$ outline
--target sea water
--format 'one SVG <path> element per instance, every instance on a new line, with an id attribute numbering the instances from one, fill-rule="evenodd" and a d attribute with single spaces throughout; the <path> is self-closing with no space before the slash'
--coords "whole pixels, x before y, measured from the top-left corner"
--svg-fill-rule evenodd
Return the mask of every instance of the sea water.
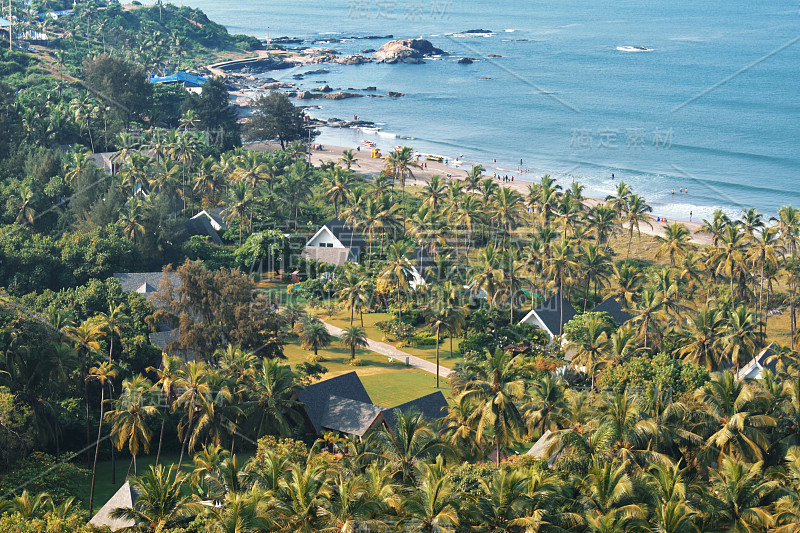
<path id="1" fill-rule="evenodd" d="M 227 26 L 231 33 L 246 33 L 262 39 L 286 36 L 314 39 L 344 38 L 343 42 L 315 44 L 349 54 L 381 46 L 386 40 L 347 39 L 375 35 L 427 39 L 451 55 L 419 64 L 312 65 L 268 74 L 274 78 L 292 82 L 295 74 L 324 68 L 328 73 L 308 75 L 298 82 L 299 89 L 310 89 L 326 83 L 336 90 L 377 88 L 375 95 L 395 91 L 406 96 L 303 101 L 320 107 L 308 111 L 313 117 L 376 121 L 379 131 L 324 129 L 317 142 L 354 147 L 363 139 L 374 140 L 385 152 L 401 144 L 422 152 L 464 159 L 463 170 L 478 162 L 494 173 L 529 182 L 548 172 L 566 189 L 574 179 L 586 185 L 585 195 L 603 197 L 622 179 L 653 206 L 654 214 L 698 221 L 719 207 L 734 215 L 753 205 L 772 217 L 782 205 L 800 206 L 800 75 L 800 16 L 797 0 L 763 2 L 694 0 L 622 1 L 402 0 L 238 0 L 234 2 L 191 0 L 186 4 L 203 9 L 210 18 Z M 479 60 L 466 66 L 456 62 L 463 56 Z M 464 34 L 473 29 L 491 30 L 490 34 Z"/>

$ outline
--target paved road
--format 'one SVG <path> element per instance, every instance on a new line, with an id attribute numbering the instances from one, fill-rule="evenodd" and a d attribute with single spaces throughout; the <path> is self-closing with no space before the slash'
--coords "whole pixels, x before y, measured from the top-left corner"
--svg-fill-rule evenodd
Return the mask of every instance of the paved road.
<path id="1" fill-rule="evenodd" d="M 426 360 L 402 351 L 395 347 L 389 344 L 368 339 L 368 348 L 373 352 L 391 357 L 407 364 L 435 375 L 436 373 L 436 364 Z M 323 322 L 329 333 L 337 337 L 341 336 L 343 330 L 326 322 Z M 439 368 L 439 376 L 443 378 L 448 378 L 453 371 L 440 365 Z"/>

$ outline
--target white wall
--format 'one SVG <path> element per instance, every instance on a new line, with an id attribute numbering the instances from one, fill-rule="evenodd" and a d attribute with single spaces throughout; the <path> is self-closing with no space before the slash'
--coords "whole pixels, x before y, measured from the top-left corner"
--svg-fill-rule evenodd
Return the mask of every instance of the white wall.
<path id="1" fill-rule="evenodd" d="M 340 248 L 347 248 L 324 226 L 310 241 L 305 245 L 315 247 L 333 245 L 329 247 Z"/>

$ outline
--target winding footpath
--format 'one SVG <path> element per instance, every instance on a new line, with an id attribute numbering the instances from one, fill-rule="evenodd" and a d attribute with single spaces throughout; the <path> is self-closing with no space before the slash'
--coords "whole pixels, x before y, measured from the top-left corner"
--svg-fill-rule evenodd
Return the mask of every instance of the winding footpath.
<path id="1" fill-rule="evenodd" d="M 368 348 L 370 351 L 396 359 L 409 365 L 430 373 L 436 375 L 436 364 L 421 358 L 402 351 L 388 343 L 380 342 L 368 339 Z M 340 337 L 344 330 L 323 321 L 328 332 L 336 337 Z M 448 378 L 452 372 L 451 369 L 444 367 L 439 364 L 439 376 L 443 378 Z"/>

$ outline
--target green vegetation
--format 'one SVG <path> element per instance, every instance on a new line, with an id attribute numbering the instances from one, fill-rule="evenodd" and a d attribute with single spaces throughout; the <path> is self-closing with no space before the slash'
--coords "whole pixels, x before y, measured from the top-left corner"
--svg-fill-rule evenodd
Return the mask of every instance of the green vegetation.
<path id="1" fill-rule="evenodd" d="M 144 531 L 394 531 L 733 531 L 789 533 L 800 523 L 800 361 L 796 315 L 800 280 L 800 211 L 788 205 L 769 217 L 750 209 L 734 220 L 717 211 L 693 241 L 686 225 L 674 223 L 658 236 L 639 235 L 650 225 L 649 205 L 623 183 L 604 201 L 587 200 L 579 183 L 564 191 L 547 175 L 523 192 L 499 185 L 476 166 L 463 181 L 432 178 L 421 188 L 405 188 L 416 167 L 410 146 L 391 153 L 378 177 L 355 174 L 352 152 L 334 165 L 307 162 L 302 112 L 281 95 L 266 95 L 244 136 L 280 142 L 282 149 L 268 152 L 245 150 L 223 80 L 210 79 L 200 95 L 145 83 L 147 73 L 172 71 L 215 58 L 241 56 L 258 44 L 232 35 L 195 10 L 167 5 L 131 9 L 82 3 L 75 17 L 23 22 L 62 36 L 55 56 L 0 52 L 0 215 L 0 531 L 85 531 L 82 524 L 129 474 L 141 496 L 133 508 L 116 510 Z M 393 414 L 391 431 L 377 426 L 360 437 L 311 433 L 294 392 L 320 379 L 355 370 L 375 403 L 391 407 L 444 387 L 450 407 L 440 420 L 426 420 L 413 411 Z M 556 293 L 584 312 L 612 295 L 632 318 L 620 325 L 601 314 L 579 312 L 555 338 L 519 321 L 527 311 Z M 299 257 L 308 237 L 334 215 L 347 222 L 358 238 L 358 261 L 335 267 Z M 364 349 L 368 339 L 387 343 L 453 370 L 447 380 Z M 154 294 L 124 293 L 113 273 L 162 271 L 170 275 Z M 213 208 L 224 225 L 217 236 L 191 235 L 190 217 Z M 737 379 L 737 372 L 769 345 L 774 352 L 759 380 Z M 164 351 L 150 344 L 148 334 L 174 328 Z M 330 335 L 322 320 L 347 331 L 339 340 Z M 546 434 L 535 456 L 517 457 Z"/>

